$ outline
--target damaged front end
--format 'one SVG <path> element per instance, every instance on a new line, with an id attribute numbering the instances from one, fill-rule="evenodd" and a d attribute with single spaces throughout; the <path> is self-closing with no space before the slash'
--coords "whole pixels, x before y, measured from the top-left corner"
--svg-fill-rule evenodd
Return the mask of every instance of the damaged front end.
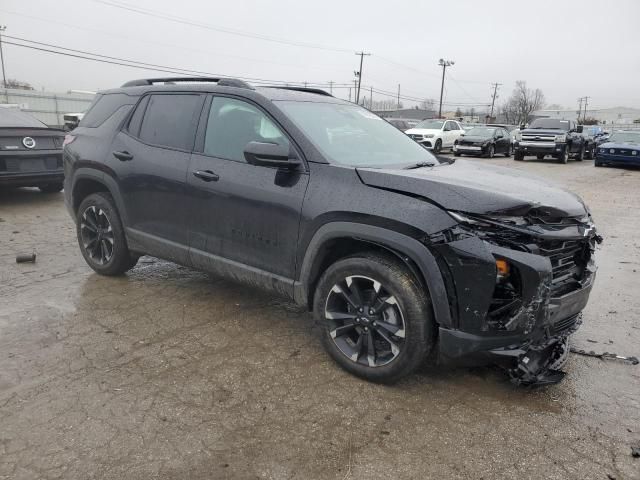
<path id="1" fill-rule="evenodd" d="M 596 274 L 594 258 L 595 244 L 601 242 L 589 215 L 573 217 L 559 215 L 548 209 L 530 209 L 525 214 L 481 216 L 457 212 L 448 212 L 459 222 L 456 226 L 423 239 L 437 258 L 446 283 L 453 326 L 441 329 L 439 338 L 441 359 L 458 363 L 471 361 L 476 365 L 480 357 L 504 366 L 516 384 L 539 385 L 559 382 L 564 374 L 560 370 L 568 352 L 568 336 L 580 326 L 581 312 L 586 305 Z"/>

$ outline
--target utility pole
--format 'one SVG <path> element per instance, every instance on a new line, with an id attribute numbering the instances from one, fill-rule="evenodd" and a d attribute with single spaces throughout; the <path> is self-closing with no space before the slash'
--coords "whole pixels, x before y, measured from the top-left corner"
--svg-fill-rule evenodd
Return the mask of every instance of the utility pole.
<path id="1" fill-rule="evenodd" d="M 577 117 L 577 121 L 579 124 L 580 120 L 580 116 L 582 111 L 582 103 L 584 99 L 584 97 L 581 97 L 578 99 L 579 103 L 579 109 L 577 113 L 578 113 Z"/>
<path id="2" fill-rule="evenodd" d="M 354 87 L 353 93 L 354 91 L 353 99 L 354 97 L 354 103 L 358 104 L 358 101 L 356 99 L 357 92 L 358 90 L 357 83 L 357 79 L 354 79 Z"/>
<path id="3" fill-rule="evenodd" d="M 583 122 L 586 120 L 587 110 L 588 99 L 590 98 L 589 96 L 585 96 L 584 99 L 584 109 Z"/>
<path id="4" fill-rule="evenodd" d="M 6 90 L 7 86 L 5 70 L 3 54 L 2 45 L 2 33 L 6 30 L 6 26 L 4 26 L 0 25 L 0 61 L 2 68 L 3 82 L 3 86 Z"/>
<path id="5" fill-rule="evenodd" d="M 400 84 L 398 84 L 398 88 L 397 101 L 397 108 L 399 111 L 400 107 Z"/>
<path id="6" fill-rule="evenodd" d="M 333 92 L 333 84 L 334 82 L 332 81 L 327 82 L 329 83 L 330 89 L 330 93 L 332 96 Z"/>
<path id="7" fill-rule="evenodd" d="M 370 90 L 370 110 L 373 111 L 373 89 L 371 85 Z"/>
<path id="8" fill-rule="evenodd" d="M 492 84 L 494 88 L 494 92 L 493 92 L 491 108 L 489 119 L 489 121 L 493 122 L 493 116 L 495 101 L 497 97 L 497 93 L 498 87 L 502 85 L 503 84 L 497 83 L 493 83 L 495 84 Z"/>
<path id="9" fill-rule="evenodd" d="M 355 54 L 360 56 L 360 66 L 359 70 L 356 74 L 358 81 L 356 96 L 356 104 L 360 103 L 359 102 L 360 96 L 360 91 L 362 75 L 363 65 L 363 60 L 364 56 L 369 56 L 372 54 L 361 51 L 362 52 L 356 52 Z"/>
<path id="10" fill-rule="evenodd" d="M 438 65 L 442 66 L 443 68 L 441 88 L 439 108 L 439 113 L 438 117 L 441 118 L 442 116 L 442 110 L 443 94 L 446 68 L 454 65 L 456 63 L 453 61 L 446 60 L 441 58 L 442 59 L 439 59 Z"/>

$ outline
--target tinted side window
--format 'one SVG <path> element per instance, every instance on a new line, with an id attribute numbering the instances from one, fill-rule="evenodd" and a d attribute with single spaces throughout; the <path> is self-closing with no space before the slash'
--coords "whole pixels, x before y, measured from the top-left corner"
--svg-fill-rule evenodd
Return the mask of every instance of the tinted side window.
<path id="1" fill-rule="evenodd" d="M 244 162 L 244 150 L 247 144 L 253 141 L 274 143 L 285 146 L 289 146 L 289 141 L 278 127 L 259 109 L 244 101 L 222 97 L 215 97 L 212 102 L 207 124 L 204 147 L 204 153 L 215 157 Z"/>
<path id="2" fill-rule="evenodd" d="M 98 127 L 101 125 L 122 106 L 135 104 L 137 97 L 132 97 L 125 94 L 98 94 L 96 98 L 86 114 L 79 124 L 79 126 L 93 128 Z"/>
<path id="3" fill-rule="evenodd" d="M 130 134 L 137 137 L 139 134 L 142 121 L 148 102 L 150 97 L 146 95 L 138 105 L 131 118 L 128 125 L 127 130 Z"/>
<path id="4" fill-rule="evenodd" d="M 140 130 L 139 138 L 143 141 L 150 144 L 188 150 L 192 149 L 197 122 L 197 118 L 200 112 L 201 95 L 177 94 L 159 94 L 150 96 Z"/>
<path id="5" fill-rule="evenodd" d="M 455 122 L 449 122 L 450 128 L 452 131 L 455 130 L 459 130 L 458 124 Z"/>

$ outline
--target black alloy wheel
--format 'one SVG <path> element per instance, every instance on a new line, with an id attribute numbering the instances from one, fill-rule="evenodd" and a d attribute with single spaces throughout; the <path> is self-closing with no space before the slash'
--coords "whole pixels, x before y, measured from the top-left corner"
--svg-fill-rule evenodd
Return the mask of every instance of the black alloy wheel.
<path id="1" fill-rule="evenodd" d="M 405 323 L 403 314 L 395 297 L 379 282 L 369 277 L 354 275 L 345 278 L 333 286 L 325 304 L 324 314 L 329 326 L 330 337 L 342 354 L 352 361 L 370 367 L 377 367 L 388 364 L 398 356 L 405 342 Z"/>
<path id="2" fill-rule="evenodd" d="M 559 163 L 566 164 L 568 163 L 569 158 L 570 146 L 568 145 L 567 144 L 558 158 Z"/>
<path id="3" fill-rule="evenodd" d="M 115 242 L 113 230 L 110 222 L 104 210 L 91 204 L 82 214 L 80 218 L 80 233 L 83 247 L 87 255 L 95 262 L 99 265 L 105 265 L 110 261 L 113 255 Z"/>
<path id="4" fill-rule="evenodd" d="M 487 155 L 488 158 L 494 158 L 495 154 L 495 147 L 492 143 L 488 148 Z"/>
<path id="5" fill-rule="evenodd" d="M 435 143 L 433 148 L 433 152 L 436 154 L 437 154 L 441 153 L 442 147 L 442 142 L 439 138 Z"/>
<path id="6" fill-rule="evenodd" d="M 513 152 L 513 146 L 510 142 L 505 153 L 505 157 L 509 158 L 510 157 L 512 156 Z"/>
<path id="7" fill-rule="evenodd" d="M 76 230 L 79 247 L 86 262 L 93 270 L 100 274 L 109 276 L 122 274 L 134 267 L 140 256 L 129 251 L 121 221 L 111 195 L 105 192 L 98 192 L 89 195 L 81 202 L 76 214 Z"/>
<path id="8" fill-rule="evenodd" d="M 417 368 L 434 348 L 436 327 L 433 319 L 428 290 L 400 260 L 390 255 L 374 252 L 363 252 L 334 262 L 321 276 L 314 293 L 313 309 L 315 321 L 319 325 L 322 342 L 329 355 L 343 368 L 353 374 L 368 380 L 385 383 L 392 383 L 407 375 Z"/>

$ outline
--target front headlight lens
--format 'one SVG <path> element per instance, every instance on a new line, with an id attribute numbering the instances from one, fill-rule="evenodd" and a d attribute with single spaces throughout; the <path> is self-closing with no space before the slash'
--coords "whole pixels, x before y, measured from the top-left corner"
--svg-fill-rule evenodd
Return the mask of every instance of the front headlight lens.
<path id="1" fill-rule="evenodd" d="M 565 134 L 561 134 L 563 135 L 556 135 L 555 138 L 555 142 L 562 143 L 566 142 L 567 138 Z"/>
<path id="2" fill-rule="evenodd" d="M 434 136 L 434 134 L 426 134 L 425 133 L 424 138 L 433 138 Z"/>
<path id="3" fill-rule="evenodd" d="M 638 154 L 638 151 L 634 150 L 632 151 L 632 155 L 634 155 L 634 156 Z"/>
<path id="4" fill-rule="evenodd" d="M 616 153 L 615 152 L 615 149 L 610 149 L 609 153 L 612 154 Z"/>

